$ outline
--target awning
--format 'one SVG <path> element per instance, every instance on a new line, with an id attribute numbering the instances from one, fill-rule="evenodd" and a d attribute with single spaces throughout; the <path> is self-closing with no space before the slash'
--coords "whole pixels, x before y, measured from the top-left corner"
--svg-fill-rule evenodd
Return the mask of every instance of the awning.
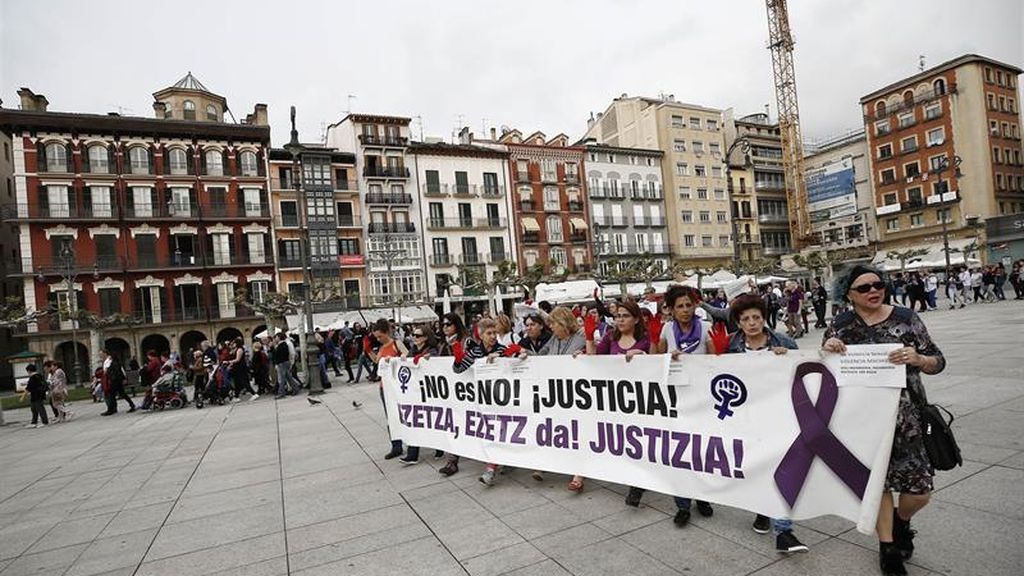
<path id="1" fill-rule="evenodd" d="M 946 256 L 944 245 L 941 242 L 911 247 L 927 250 L 927 253 L 907 260 L 903 266 L 898 259 L 892 259 L 888 257 L 890 250 L 878 251 L 872 260 L 872 264 L 884 271 L 899 271 L 903 268 L 908 271 L 927 269 L 944 268 L 946 263 Z M 965 261 L 963 250 L 977 241 L 974 237 L 964 239 L 954 239 L 949 241 L 949 265 L 973 265 L 980 264 L 977 251 L 973 252 L 970 259 Z M 899 252 L 909 248 L 891 250 L 892 252 Z"/>
<path id="2" fill-rule="evenodd" d="M 531 217 L 523 217 L 521 222 L 524 232 L 540 232 L 540 227 L 536 219 Z"/>
<path id="3" fill-rule="evenodd" d="M 575 217 L 570 218 L 570 222 L 571 226 L 574 231 L 584 231 L 588 229 L 587 223 L 581 218 Z"/>

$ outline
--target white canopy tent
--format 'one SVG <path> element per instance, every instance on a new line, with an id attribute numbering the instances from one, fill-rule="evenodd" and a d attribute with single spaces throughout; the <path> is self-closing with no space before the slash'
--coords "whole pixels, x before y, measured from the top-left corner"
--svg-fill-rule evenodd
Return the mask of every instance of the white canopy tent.
<path id="1" fill-rule="evenodd" d="M 946 258 L 943 243 L 935 243 L 921 246 L 929 252 L 923 255 L 907 261 L 905 271 L 913 271 L 946 267 Z M 973 256 L 965 261 L 963 249 L 977 240 L 973 238 L 949 240 L 950 251 L 949 256 L 949 263 L 954 266 L 963 265 L 973 266 L 980 265 L 980 260 Z M 872 265 L 884 271 L 901 271 L 901 265 L 899 259 L 889 259 L 887 251 L 878 251 L 872 260 Z"/>

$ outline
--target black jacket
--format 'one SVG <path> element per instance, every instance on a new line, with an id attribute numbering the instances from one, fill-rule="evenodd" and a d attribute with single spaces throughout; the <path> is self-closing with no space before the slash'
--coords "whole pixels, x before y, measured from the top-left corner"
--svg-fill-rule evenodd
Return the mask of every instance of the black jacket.
<path id="1" fill-rule="evenodd" d="M 27 383 L 26 388 L 30 395 L 30 400 L 33 402 L 41 402 L 45 400 L 48 388 L 48 384 L 42 375 L 37 372 L 31 375 Z"/>
<path id="2" fill-rule="evenodd" d="M 288 362 L 290 358 L 289 348 L 286 341 L 281 341 L 278 345 L 274 347 L 272 355 L 272 360 L 275 365 L 282 364 Z"/>

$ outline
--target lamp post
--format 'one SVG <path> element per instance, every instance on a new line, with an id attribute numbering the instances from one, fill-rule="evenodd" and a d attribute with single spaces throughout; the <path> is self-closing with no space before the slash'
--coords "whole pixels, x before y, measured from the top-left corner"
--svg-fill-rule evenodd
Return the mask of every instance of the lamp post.
<path id="1" fill-rule="evenodd" d="M 65 283 L 69 313 L 71 320 L 73 357 L 73 384 L 78 388 L 81 384 L 81 364 L 78 346 L 78 309 L 77 296 L 74 285 L 79 273 L 75 268 L 76 261 L 74 248 L 69 244 L 63 244 L 59 251 L 61 277 Z M 99 276 L 98 268 L 94 265 L 93 278 L 97 280 Z M 41 272 L 39 277 L 42 282 L 43 276 Z"/>
<path id="2" fill-rule="evenodd" d="M 739 146 L 744 156 L 744 168 L 749 164 L 749 158 L 750 144 L 746 137 L 739 137 L 730 145 L 723 159 L 727 182 L 727 194 L 731 212 L 733 205 L 733 184 L 731 178 L 731 167 L 730 158 L 733 151 Z M 740 213 L 738 204 L 736 207 L 736 214 L 732 214 L 730 219 L 731 223 L 731 232 L 733 240 L 733 272 L 738 276 L 740 272 L 740 256 L 739 237 L 737 217 Z"/>
<path id="3" fill-rule="evenodd" d="M 307 379 L 310 395 L 318 395 L 324 393 L 323 385 L 320 379 L 319 360 L 319 351 L 314 340 L 309 339 L 314 332 L 314 328 L 311 299 L 313 287 L 311 275 L 311 269 L 309 237 L 308 209 L 305 189 L 301 185 L 300 157 L 305 149 L 298 139 L 298 134 L 295 124 L 296 109 L 292 105 L 290 109 L 291 129 L 291 139 L 283 148 L 292 155 L 292 174 L 294 187 L 298 201 L 299 219 L 302 230 L 300 237 L 300 258 L 302 262 L 304 287 L 303 313 L 305 326 L 300 332 L 300 346 L 304 351 L 301 357 L 302 367 Z"/>
<path id="4" fill-rule="evenodd" d="M 941 193 L 939 206 L 943 211 L 941 220 L 943 239 L 943 249 L 945 257 L 945 270 L 947 277 L 947 282 L 951 270 L 949 240 L 946 214 L 944 213 L 947 202 L 944 197 L 942 176 L 943 172 L 950 169 L 949 156 L 943 155 L 940 159 L 937 166 L 933 171 L 937 173 L 937 188 Z M 958 156 L 953 156 L 953 178 L 958 179 L 963 175 L 959 169 L 962 159 Z"/>

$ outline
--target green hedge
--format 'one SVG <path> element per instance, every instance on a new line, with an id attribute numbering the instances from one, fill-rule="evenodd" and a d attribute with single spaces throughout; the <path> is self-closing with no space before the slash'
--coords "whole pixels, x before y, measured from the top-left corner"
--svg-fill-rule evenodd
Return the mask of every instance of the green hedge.
<path id="1" fill-rule="evenodd" d="M 26 396 L 24 402 L 20 401 L 21 394 L 13 394 L 15 395 L 3 397 L 0 401 L 4 410 L 11 410 L 21 408 L 29 408 L 29 403 L 28 396 Z M 91 388 L 85 387 L 80 388 L 73 388 L 69 389 L 69 396 L 68 401 L 73 401 L 91 399 Z"/>

